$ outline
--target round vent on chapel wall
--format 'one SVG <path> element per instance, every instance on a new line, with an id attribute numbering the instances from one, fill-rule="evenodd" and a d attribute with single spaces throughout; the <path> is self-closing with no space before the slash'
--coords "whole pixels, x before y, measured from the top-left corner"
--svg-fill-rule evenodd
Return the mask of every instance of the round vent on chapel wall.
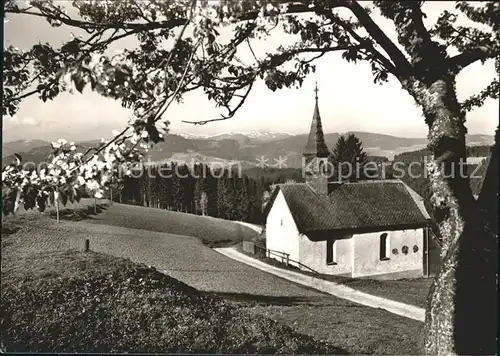
<path id="1" fill-rule="evenodd" d="M 401 250 L 404 255 L 407 255 L 409 251 L 409 247 L 405 245 L 404 245 Z"/>

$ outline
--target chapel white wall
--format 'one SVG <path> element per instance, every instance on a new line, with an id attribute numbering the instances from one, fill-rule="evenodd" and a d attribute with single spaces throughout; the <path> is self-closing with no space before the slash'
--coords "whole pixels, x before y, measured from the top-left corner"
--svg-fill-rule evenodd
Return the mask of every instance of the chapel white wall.
<path id="1" fill-rule="evenodd" d="M 342 239 L 336 240 L 335 245 L 336 252 L 335 265 L 328 265 L 326 260 L 327 256 L 327 241 L 312 241 L 304 234 L 300 234 L 299 239 L 300 262 L 320 273 L 325 274 L 350 276 L 352 269 L 352 242 L 348 235 Z M 307 272 L 308 268 L 301 268 Z"/>
<path id="2" fill-rule="evenodd" d="M 266 219 L 266 247 L 269 249 L 291 254 L 289 255 L 290 259 L 299 260 L 299 232 L 283 194 L 280 190 L 277 195 Z M 271 257 L 281 261 L 281 257 L 271 255 Z"/>
<path id="3" fill-rule="evenodd" d="M 423 240 L 424 228 L 418 229 L 390 231 L 382 231 L 370 233 L 356 234 L 353 237 L 353 247 L 354 251 L 353 262 L 353 277 L 359 277 L 391 273 L 414 271 L 416 276 L 423 276 Z M 380 260 L 380 235 L 387 232 L 389 248 L 388 260 Z M 404 246 L 408 246 L 408 253 L 404 254 L 402 250 Z"/>

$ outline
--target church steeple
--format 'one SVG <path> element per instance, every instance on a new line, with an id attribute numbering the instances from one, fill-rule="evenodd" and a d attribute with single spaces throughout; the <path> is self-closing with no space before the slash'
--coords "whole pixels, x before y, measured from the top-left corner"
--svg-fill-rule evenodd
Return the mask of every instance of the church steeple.
<path id="1" fill-rule="evenodd" d="M 315 106 L 310 130 L 308 139 L 303 154 L 309 157 L 328 157 L 329 153 L 328 149 L 324 140 L 324 136 L 318 104 L 318 90 L 316 82 L 315 93 Z"/>
<path id="2" fill-rule="evenodd" d="M 323 195 L 328 193 L 328 180 L 326 166 L 327 168 L 327 160 L 329 155 L 329 151 L 324 139 L 324 136 L 318 104 L 318 90 L 316 82 L 315 91 L 315 106 L 309 136 L 303 153 L 304 159 L 303 158 L 306 184 L 318 194 Z"/>

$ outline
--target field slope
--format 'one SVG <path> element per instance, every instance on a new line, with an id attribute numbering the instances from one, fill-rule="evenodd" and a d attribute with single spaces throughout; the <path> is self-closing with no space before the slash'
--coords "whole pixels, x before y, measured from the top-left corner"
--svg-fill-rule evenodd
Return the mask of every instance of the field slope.
<path id="1" fill-rule="evenodd" d="M 96 224 L 100 224 L 158 232 L 190 236 L 198 238 L 205 244 L 211 247 L 232 245 L 244 240 L 250 240 L 257 236 L 257 233 L 252 229 L 232 221 L 225 220 L 209 217 L 152 208 L 148 208 L 137 206 L 114 203 L 114 204 L 89 222 Z"/>
<path id="2" fill-rule="evenodd" d="M 39 278 L 23 276 L 22 268 L 15 268 L 22 260 L 27 267 L 41 265 L 38 261 L 47 258 L 46 273 L 51 275 L 51 255 L 74 249 L 81 249 L 85 240 L 89 238 L 91 250 L 97 253 L 128 259 L 135 263 L 142 263 L 178 280 L 215 299 L 223 299 L 235 308 L 251 313 L 257 318 L 267 317 L 293 329 L 296 333 L 309 335 L 317 340 L 324 340 L 347 353 L 358 354 L 421 354 L 421 335 L 422 323 L 392 314 L 386 311 L 362 306 L 301 286 L 225 257 L 205 245 L 196 237 L 156 231 L 172 231 L 177 221 L 170 212 L 115 204 L 108 207 L 102 206 L 96 216 L 91 209 L 79 206 L 72 207 L 64 212 L 62 223 L 56 224 L 53 218 L 33 213 L 9 217 L 2 227 L 2 273 L 14 267 L 19 275 L 16 285 Z M 210 233 L 205 233 L 202 226 L 191 227 L 192 231 L 200 230 L 199 236 L 208 237 L 213 241 L 224 240 L 224 228 L 220 232 L 214 227 L 226 225 L 227 221 L 212 219 L 216 223 Z M 200 217 L 187 214 L 181 214 L 192 222 Z M 53 299 L 42 299 L 38 302 L 53 305 Z M 45 307 L 40 312 L 51 313 L 52 309 Z M 24 327 L 30 330 L 26 320 L 21 318 Z M 100 268 L 104 272 L 113 268 L 106 266 Z M 269 342 L 256 338 L 255 343 Z M 74 269 L 76 276 L 84 272 Z M 34 257 L 41 252 L 46 257 Z M 19 306 L 18 311 L 29 310 Z M 133 318 L 140 321 L 141 317 L 137 315 Z M 231 353 L 233 349 L 228 348 L 225 352 Z M 142 313 L 150 313 L 145 308 Z"/>
<path id="3" fill-rule="evenodd" d="M 1 313 L 2 329 L 1 340 L 5 352 L 99 352 L 170 353 L 179 352 L 212 353 L 345 353 L 345 351 L 296 332 L 290 328 L 264 317 L 252 315 L 221 300 L 209 296 L 147 266 L 132 263 L 128 260 L 91 252 L 64 251 L 38 254 L 19 259 L 2 272 L 2 292 Z"/>

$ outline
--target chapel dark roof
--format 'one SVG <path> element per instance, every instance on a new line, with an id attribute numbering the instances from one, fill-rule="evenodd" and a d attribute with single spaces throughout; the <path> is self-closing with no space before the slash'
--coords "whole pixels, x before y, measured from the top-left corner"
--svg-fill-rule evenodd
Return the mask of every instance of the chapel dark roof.
<path id="1" fill-rule="evenodd" d="M 315 193 L 308 185 L 301 183 L 278 185 L 269 204 L 272 205 L 278 191 L 282 191 L 298 229 L 301 233 L 326 231 L 375 230 L 382 228 L 405 226 L 425 226 L 429 221 L 429 216 L 420 201 L 421 197 L 399 180 L 376 180 L 362 182 L 339 184 L 326 196 L 322 196 Z"/>
<path id="2" fill-rule="evenodd" d="M 329 151 L 324 139 L 324 136 L 318 104 L 317 87 L 316 88 L 315 106 L 310 130 L 308 138 L 303 154 L 307 156 L 320 157 L 329 157 Z"/>

